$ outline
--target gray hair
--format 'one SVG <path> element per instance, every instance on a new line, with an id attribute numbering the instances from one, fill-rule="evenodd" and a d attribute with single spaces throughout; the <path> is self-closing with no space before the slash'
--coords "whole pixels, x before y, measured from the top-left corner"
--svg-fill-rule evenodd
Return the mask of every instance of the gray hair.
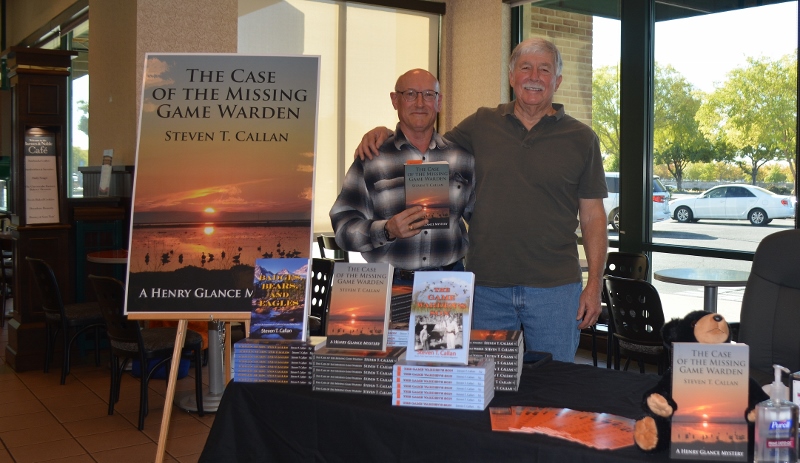
<path id="1" fill-rule="evenodd" d="M 561 76 L 563 65 L 561 54 L 555 44 L 545 39 L 538 37 L 532 37 L 521 42 L 516 46 L 511 55 L 509 66 L 509 73 L 513 73 L 517 61 L 519 57 L 526 54 L 541 53 L 549 53 L 554 58 L 555 66 L 555 77 Z"/>

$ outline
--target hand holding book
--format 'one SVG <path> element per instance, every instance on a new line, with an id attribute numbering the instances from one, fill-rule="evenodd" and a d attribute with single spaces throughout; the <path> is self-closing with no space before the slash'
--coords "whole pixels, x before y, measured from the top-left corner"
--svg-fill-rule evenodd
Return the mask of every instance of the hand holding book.
<path id="1" fill-rule="evenodd" d="M 385 229 L 387 233 L 387 240 L 392 240 L 396 238 L 407 238 L 412 237 L 420 233 L 422 227 L 428 223 L 428 220 L 424 218 L 425 212 L 421 206 L 413 206 L 395 215 L 386 222 Z"/>

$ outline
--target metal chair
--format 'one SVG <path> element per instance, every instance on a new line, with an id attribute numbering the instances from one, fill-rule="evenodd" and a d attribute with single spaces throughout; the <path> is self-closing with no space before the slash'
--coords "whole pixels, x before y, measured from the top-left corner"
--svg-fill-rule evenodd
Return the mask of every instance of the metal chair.
<path id="1" fill-rule="evenodd" d="M 318 235 L 317 240 L 320 250 L 320 256 L 323 258 L 328 258 L 337 261 L 349 262 L 349 257 L 348 252 L 339 247 L 335 240 L 335 237 L 331 235 Z M 330 255 L 326 252 L 329 251 Z"/>
<path id="2" fill-rule="evenodd" d="M 95 363 L 100 366 L 99 345 L 99 337 L 104 324 L 98 303 L 94 302 L 63 304 L 57 280 L 52 269 L 44 260 L 26 257 L 27 262 L 33 273 L 41 299 L 41 304 L 45 317 L 45 353 L 44 372 L 48 373 L 55 348 L 55 341 L 60 331 L 62 333 L 63 343 L 62 355 L 63 359 L 60 384 L 65 384 L 66 377 L 70 371 L 70 349 L 77 338 L 82 334 L 90 330 L 94 330 Z M 71 331 L 75 332 L 70 336 Z"/>
<path id="3" fill-rule="evenodd" d="M 111 381 L 108 414 L 113 415 L 115 403 L 119 400 L 120 386 L 124 369 L 129 360 L 136 359 L 140 362 L 141 369 L 140 388 L 140 401 L 138 429 L 143 430 L 144 420 L 148 413 L 148 385 L 152 375 L 160 367 L 171 361 L 178 329 L 174 327 L 141 328 L 138 321 L 129 319 L 123 314 L 125 294 L 123 284 L 114 278 L 89 275 L 105 322 L 111 347 Z M 196 401 L 199 416 L 203 416 L 202 379 L 202 363 L 203 341 L 200 334 L 192 330 L 187 330 L 183 349 L 184 353 L 194 352 Z"/>
<path id="4" fill-rule="evenodd" d="M 325 336 L 326 324 L 330 298 L 330 291 L 331 287 L 335 261 L 331 259 L 322 259 L 314 258 L 312 261 L 312 275 L 310 281 L 311 287 L 311 300 L 309 322 L 309 334 L 313 336 Z"/>
<path id="5" fill-rule="evenodd" d="M 661 330 L 665 322 L 660 298 L 656 289 L 647 281 L 605 275 L 604 282 L 609 300 L 609 309 L 615 330 L 613 334 L 618 345 L 618 352 L 615 358 L 615 368 L 619 369 L 619 360 L 622 355 L 627 357 L 624 369 L 627 370 L 631 359 L 636 359 L 643 374 L 645 362 L 657 364 L 659 375 L 666 370 L 669 355 L 664 345 Z"/>
<path id="6" fill-rule="evenodd" d="M 800 371 L 800 337 L 797 332 L 800 322 L 800 247 L 800 230 L 786 230 L 769 235 L 762 240 L 755 252 L 750 275 L 744 292 L 740 316 L 738 341 L 749 345 L 751 375 L 762 385 L 771 382 L 773 377 L 773 363 L 787 367 L 791 372 Z"/>
<path id="7" fill-rule="evenodd" d="M 608 253 L 604 274 L 620 277 L 645 280 L 648 274 L 649 266 L 649 260 L 646 254 L 613 251 Z M 611 367 L 617 346 L 613 335 L 614 329 L 608 305 L 608 296 L 604 285 L 602 289 L 602 312 L 597 323 L 591 327 L 592 355 L 594 366 L 597 366 L 597 331 L 607 331 L 607 368 Z"/>

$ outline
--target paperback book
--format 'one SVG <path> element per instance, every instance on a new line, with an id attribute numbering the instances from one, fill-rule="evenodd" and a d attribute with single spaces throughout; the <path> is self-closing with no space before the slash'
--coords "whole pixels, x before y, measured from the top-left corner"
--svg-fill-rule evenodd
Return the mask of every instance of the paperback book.
<path id="1" fill-rule="evenodd" d="M 744 412 L 748 403 L 749 369 L 749 345 L 724 343 L 720 344 L 683 343 L 675 342 L 673 346 L 673 362 L 672 395 L 678 407 L 672 418 L 670 456 L 674 459 L 690 459 L 732 461 L 748 461 L 748 432 Z"/>
<path id="2" fill-rule="evenodd" d="M 405 284 L 396 284 L 392 283 L 392 293 L 390 306 L 391 320 L 394 323 L 404 323 L 407 325 L 410 315 L 412 295 L 412 286 Z"/>
<path id="3" fill-rule="evenodd" d="M 312 357 L 313 363 L 326 361 L 333 362 L 340 362 L 344 364 L 358 365 L 369 364 L 379 364 L 383 363 L 392 365 L 404 358 L 406 350 L 405 346 L 395 347 L 391 347 L 381 351 L 363 350 L 359 351 L 331 348 L 330 344 L 315 351 Z"/>
<path id="4" fill-rule="evenodd" d="M 305 258 L 256 259 L 251 310 L 249 338 L 282 341 L 304 341 L 307 337 L 308 308 L 306 303 L 309 260 Z"/>
<path id="5" fill-rule="evenodd" d="M 327 336 L 327 344 L 328 348 L 359 350 L 384 351 L 386 347 L 389 319 L 389 308 L 393 268 L 391 264 L 379 263 L 357 263 L 337 262 L 334 267 L 326 332 Z"/>
<path id="6" fill-rule="evenodd" d="M 467 364 L 470 339 L 474 281 L 474 274 L 470 272 L 446 271 L 415 272 L 412 296 L 407 355 L 407 360 L 462 364 Z"/>
<path id="7" fill-rule="evenodd" d="M 449 211 L 450 207 L 449 188 L 449 165 L 446 161 L 428 162 L 418 162 L 410 161 L 405 164 L 405 182 L 406 208 L 417 206 L 422 206 L 425 213 L 424 218 L 428 219 L 428 223 L 421 228 L 431 228 L 441 228 L 445 229 L 449 227 Z"/>
<path id="8" fill-rule="evenodd" d="M 514 406 L 510 407 L 489 407 L 492 431 L 542 434 L 566 440 L 599 449 L 608 450 L 613 450 L 633 445 L 633 434 L 634 420 L 610 414 L 589 412 L 560 408 L 524 406 Z"/>
<path id="9" fill-rule="evenodd" d="M 442 379 L 471 379 L 482 380 L 488 377 L 494 377 L 494 360 L 487 357 L 470 357 L 467 364 L 446 364 L 435 362 L 424 362 L 409 360 L 408 358 L 397 361 L 394 367 L 394 377 L 415 378 Z"/>
<path id="10" fill-rule="evenodd" d="M 408 327 L 408 322 L 395 322 L 390 322 L 387 338 L 387 347 L 401 346 L 406 347 L 408 343 L 409 332 Z"/>

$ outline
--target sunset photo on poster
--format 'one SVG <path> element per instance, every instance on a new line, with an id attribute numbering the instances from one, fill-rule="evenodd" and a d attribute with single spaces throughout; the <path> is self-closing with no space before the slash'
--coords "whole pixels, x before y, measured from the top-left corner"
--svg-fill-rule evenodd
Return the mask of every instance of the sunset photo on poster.
<path id="1" fill-rule="evenodd" d="M 183 303 L 193 311 L 250 311 L 252 281 L 255 259 L 310 257 L 311 221 L 317 101 L 318 58 L 230 55 L 148 54 L 146 59 L 138 150 L 135 177 L 129 267 L 128 311 L 172 311 Z"/>

